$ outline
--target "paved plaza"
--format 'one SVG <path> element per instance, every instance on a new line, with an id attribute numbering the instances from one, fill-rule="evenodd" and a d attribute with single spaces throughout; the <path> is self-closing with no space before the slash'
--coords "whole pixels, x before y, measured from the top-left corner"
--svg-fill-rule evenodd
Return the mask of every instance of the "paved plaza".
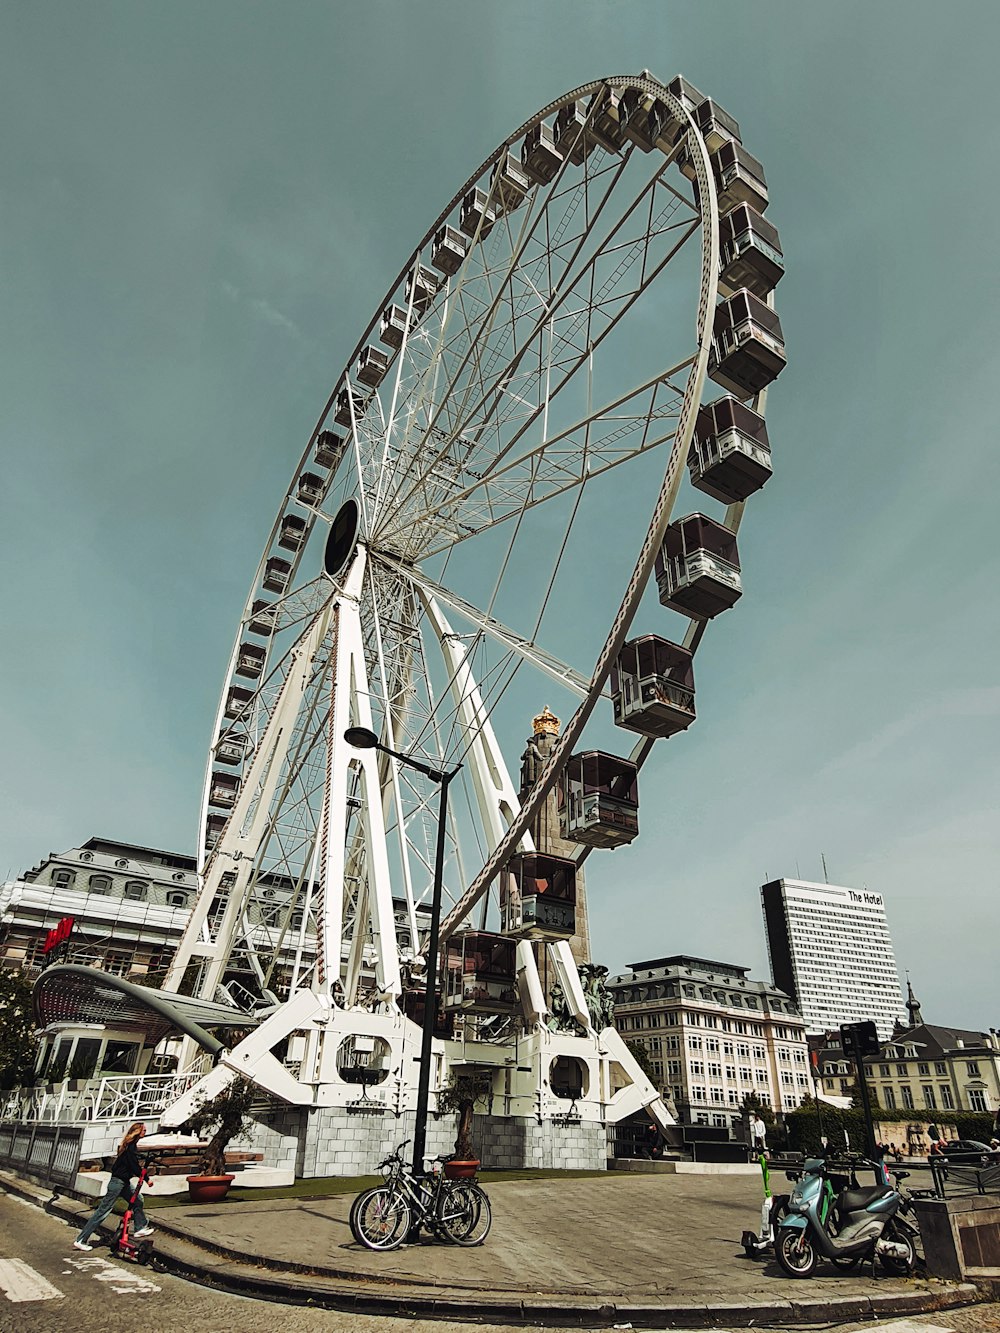
<path id="1" fill-rule="evenodd" d="M 310 1300 L 363 1310 L 480 1317 L 500 1322 L 522 1318 L 540 1322 L 653 1323 L 681 1315 L 688 1326 L 886 1318 L 975 1300 L 974 1289 L 928 1279 L 844 1274 L 825 1266 L 814 1279 L 794 1282 L 784 1277 L 771 1259 L 749 1260 L 740 1246 L 741 1233 L 759 1220 L 760 1182 L 747 1176 L 609 1175 L 605 1177 L 507 1181 L 489 1184 L 495 1223 L 485 1246 L 463 1250 L 426 1240 L 387 1254 L 372 1253 L 353 1242 L 348 1223 L 351 1193 L 328 1198 L 252 1199 L 195 1207 L 187 1204 L 151 1209 L 158 1255 L 173 1270 L 211 1284 L 294 1302 Z M 85 1215 L 84 1203 L 60 1198 L 56 1206 L 67 1218 Z M 3 1182 L 22 1191 L 32 1188 L 9 1178 Z"/>

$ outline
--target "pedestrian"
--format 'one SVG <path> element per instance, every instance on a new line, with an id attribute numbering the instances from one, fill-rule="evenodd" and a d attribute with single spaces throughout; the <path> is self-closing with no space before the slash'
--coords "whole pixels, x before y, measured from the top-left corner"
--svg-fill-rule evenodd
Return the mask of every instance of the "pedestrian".
<path id="1" fill-rule="evenodd" d="M 766 1126 L 757 1112 L 753 1111 L 750 1116 L 749 1124 L 750 1144 L 753 1156 L 758 1156 L 766 1151 Z"/>
<path id="2" fill-rule="evenodd" d="M 935 1123 L 931 1123 L 928 1127 L 928 1137 L 931 1141 L 932 1144 L 941 1138 L 938 1128 Z"/>
<path id="3" fill-rule="evenodd" d="M 137 1145 L 147 1131 L 143 1122 L 135 1122 L 127 1130 L 120 1144 L 106 1189 L 95 1210 L 74 1241 L 74 1248 L 88 1252 L 94 1248 L 89 1242 L 89 1238 L 113 1209 L 115 1201 L 124 1194 L 129 1198 L 132 1191 L 132 1178 L 140 1176 L 140 1168 Z M 153 1234 L 154 1230 L 147 1222 L 140 1194 L 136 1199 L 133 1214 L 139 1228 L 132 1232 L 135 1238 L 144 1238 Z"/>

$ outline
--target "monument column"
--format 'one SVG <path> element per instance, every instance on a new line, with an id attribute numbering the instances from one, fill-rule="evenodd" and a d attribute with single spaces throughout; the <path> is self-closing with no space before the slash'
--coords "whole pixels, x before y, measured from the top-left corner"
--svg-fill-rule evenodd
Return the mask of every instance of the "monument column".
<path id="1" fill-rule="evenodd" d="M 526 743 L 526 748 L 521 758 L 520 799 L 524 800 L 533 785 L 544 762 L 551 753 L 559 733 L 560 720 L 546 707 L 532 719 L 533 733 Z M 580 845 L 562 837 L 560 829 L 558 791 L 558 784 L 548 794 L 532 823 L 531 832 L 536 848 L 539 852 L 575 860 L 580 855 Z M 576 933 L 569 941 L 577 965 L 591 961 L 589 929 L 584 871 L 581 865 L 576 873 Z M 540 973 L 545 985 L 548 979 L 543 946 L 536 946 Z"/>

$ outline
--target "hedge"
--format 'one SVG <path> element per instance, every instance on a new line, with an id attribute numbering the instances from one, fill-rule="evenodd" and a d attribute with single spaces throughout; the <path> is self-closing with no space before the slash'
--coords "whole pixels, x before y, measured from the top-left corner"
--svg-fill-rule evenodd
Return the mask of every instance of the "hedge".
<path id="1" fill-rule="evenodd" d="M 957 1137 L 973 1139 L 989 1143 L 994 1132 L 994 1118 L 992 1113 L 943 1111 L 938 1113 L 921 1110 L 901 1119 L 896 1111 L 872 1110 L 877 1135 L 887 1142 L 894 1142 L 905 1148 L 907 1140 L 906 1127 L 918 1123 L 922 1128 L 930 1124 L 955 1126 Z M 863 1150 L 865 1143 L 865 1123 L 863 1111 L 859 1108 L 840 1109 L 827 1105 L 822 1105 L 823 1132 L 832 1145 L 843 1145 L 845 1128 L 853 1150 Z M 783 1115 L 790 1150 L 813 1154 L 821 1151 L 819 1120 L 814 1104 Z"/>

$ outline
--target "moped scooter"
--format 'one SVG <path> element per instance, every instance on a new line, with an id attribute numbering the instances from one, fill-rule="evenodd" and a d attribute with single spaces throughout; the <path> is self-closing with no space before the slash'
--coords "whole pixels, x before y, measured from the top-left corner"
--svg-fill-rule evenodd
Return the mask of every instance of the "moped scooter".
<path id="1" fill-rule="evenodd" d="M 917 1260 L 909 1229 L 896 1224 L 896 1216 L 903 1204 L 903 1196 L 890 1184 L 883 1163 L 859 1161 L 875 1171 L 876 1183 L 870 1188 L 845 1188 L 835 1195 L 825 1159 L 807 1159 L 788 1203 L 788 1211 L 781 1221 L 774 1252 L 786 1275 L 805 1279 L 814 1273 L 821 1256 L 844 1268 L 866 1259 L 878 1260 L 890 1271 L 903 1274 L 911 1272 Z"/>

